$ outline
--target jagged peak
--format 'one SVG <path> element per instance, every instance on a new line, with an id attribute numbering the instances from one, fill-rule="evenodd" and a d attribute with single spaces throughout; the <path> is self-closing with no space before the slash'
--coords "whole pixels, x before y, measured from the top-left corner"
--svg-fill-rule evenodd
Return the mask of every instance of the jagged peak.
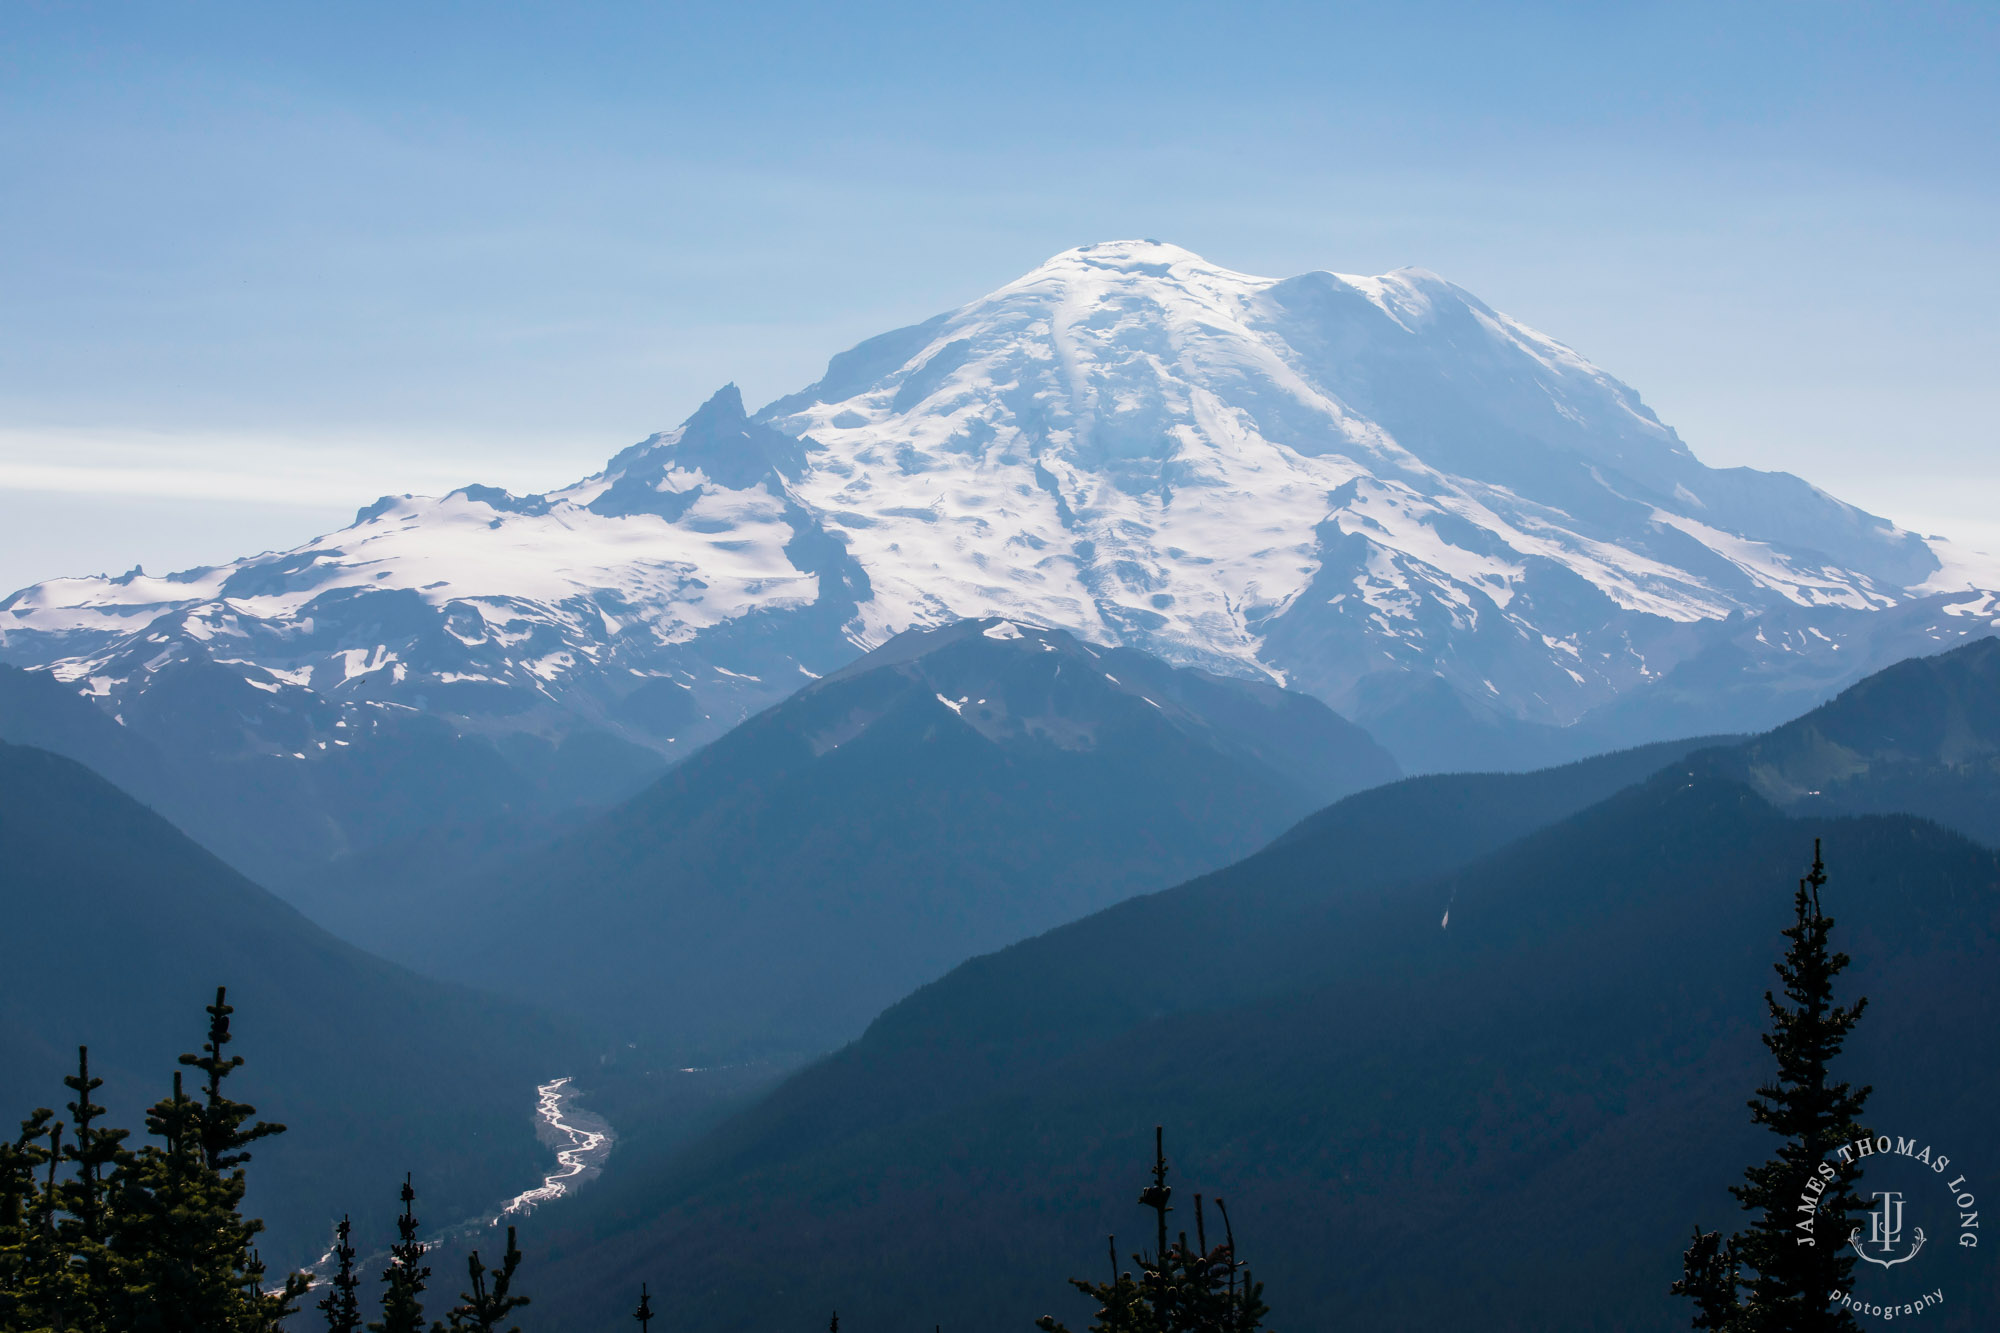
<path id="1" fill-rule="evenodd" d="M 732 427 L 742 428 L 749 421 L 737 384 L 732 381 L 722 386 L 676 427 L 656 432 L 615 454 L 608 462 L 600 476 L 615 477 L 629 470 L 642 459 L 657 450 L 674 446 L 692 434 L 697 436 L 725 432 Z"/>
<path id="2" fill-rule="evenodd" d="M 745 490 L 774 477 L 782 481 L 796 479 L 804 469 L 804 440 L 749 417 L 737 385 L 725 384 L 674 430 L 656 433 L 616 454 L 603 471 L 570 491 L 572 495 L 589 494 L 588 508 L 610 517 L 641 512 L 673 517 L 700 493 L 683 482 L 667 482 L 672 473 L 700 474 L 707 482 L 728 490 Z M 661 500 L 662 490 L 673 491 L 680 499 Z"/>
<path id="3" fill-rule="evenodd" d="M 738 386 L 733 381 L 725 384 L 690 415 L 680 428 L 684 432 L 693 430 L 731 425 L 739 426 L 747 422 L 747 412 Z"/>
<path id="4" fill-rule="evenodd" d="M 717 391 L 677 427 L 654 434 L 614 455 L 600 476 L 613 479 L 636 472 L 657 472 L 667 459 L 664 451 L 673 450 L 675 460 L 688 455 L 740 450 L 762 458 L 765 467 L 776 465 L 783 471 L 799 445 L 795 438 L 750 419 L 737 384 L 730 382 Z"/>

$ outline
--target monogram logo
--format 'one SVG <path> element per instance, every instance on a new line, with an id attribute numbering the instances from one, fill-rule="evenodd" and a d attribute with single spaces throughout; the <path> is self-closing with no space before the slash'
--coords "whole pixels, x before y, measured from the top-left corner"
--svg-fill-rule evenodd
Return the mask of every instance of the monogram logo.
<path id="1" fill-rule="evenodd" d="M 1906 1252 L 1898 1254 L 1904 1231 L 1904 1195 L 1898 1191 L 1877 1191 L 1872 1196 L 1877 1202 L 1877 1208 L 1869 1214 L 1869 1234 L 1865 1245 L 1861 1239 L 1861 1228 L 1855 1227 L 1850 1235 L 1850 1244 L 1858 1256 L 1866 1262 L 1888 1268 L 1909 1261 L 1922 1249 L 1926 1238 L 1921 1226 L 1913 1229 L 1914 1241 Z"/>

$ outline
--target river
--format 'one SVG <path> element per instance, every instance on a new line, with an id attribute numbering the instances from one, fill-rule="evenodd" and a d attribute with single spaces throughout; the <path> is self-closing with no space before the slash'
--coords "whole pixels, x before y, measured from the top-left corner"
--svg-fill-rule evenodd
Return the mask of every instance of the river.
<path id="1" fill-rule="evenodd" d="M 564 1197 L 598 1174 L 615 1141 L 609 1123 L 576 1104 L 580 1094 L 571 1077 L 562 1077 L 537 1086 L 537 1137 L 556 1149 L 556 1169 L 545 1176 L 541 1185 L 516 1195 L 503 1206 L 495 1222 L 508 1217 L 525 1215 L 541 1205 Z"/>

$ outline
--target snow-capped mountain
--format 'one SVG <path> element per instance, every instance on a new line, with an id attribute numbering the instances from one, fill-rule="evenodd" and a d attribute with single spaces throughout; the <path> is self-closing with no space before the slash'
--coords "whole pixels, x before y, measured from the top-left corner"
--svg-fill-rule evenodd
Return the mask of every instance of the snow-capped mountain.
<path id="1" fill-rule="evenodd" d="M 115 578 L 56 580 L 23 590 L 0 605 L 10 658 L 52 655 L 54 674 L 119 707 L 171 664 L 197 658 L 235 668 L 246 683 L 278 700 L 306 692 L 343 704 L 399 704 L 446 715 L 571 715 L 607 722 L 662 747 L 705 720 L 685 686 L 699 676 L 717 696 L 750 677 L 711 664 L 731 657 L 720 641 L 751 634 L 759 621 L 818 610 L 825 621 L 845 566 L 788 491 L 804 446 L 746 420 L 734 387 L 724 390 L 677 431 L 658 435 L 618 455 L 604 472 L 559 492 L 522 498 L 475 484 L 440 498 L 386 497 L 360 511 L 353 525 L 294 550 L 156 578 L 137 570 Z M 682 668 L 683 649 L 699 639 L 703 671 Z M 628 678 L 598 692 L 578 688 L 612 672 Z"/>
<path id="2" fill-rule="evenodd" d="M 637 754 L 673 755 L 906 628 L 997 614 L 1227 673 L 1270 676 L 1374 725 L 1418 767 L 1451 762 L 1460 713 L 1489 726 L 1617 743 L 1685 724 L 1724 659 L 1745 664 L 1729 726 L 1775 724 L 1886 661 L 1994 631 L 2000 570 L 1840 502 L 1791 475 L 1706 467 L 1630 390 L 1568 348 L 1421 269 L 1368 278 L 1317 272 L 1279 281 L 1234 273 L 1171 245 L 1135 240 L 1072 249 L 982 300 L 836 355 L 821 381 L 750 416 L 731 386 L 679 427 L 625 449 L 598 475 L 544 496 L 516 497 L 488 487 L 378 501 L 345 528 L 298 549 L 182 573 L 52 580 L 0 601 L 0 655 L 52 672 L 136 726 L 160 681 L 194 663 L 232 691 L 242 751 L 312 763 L 411 709 L 499 746 L 609 736 Z"/>

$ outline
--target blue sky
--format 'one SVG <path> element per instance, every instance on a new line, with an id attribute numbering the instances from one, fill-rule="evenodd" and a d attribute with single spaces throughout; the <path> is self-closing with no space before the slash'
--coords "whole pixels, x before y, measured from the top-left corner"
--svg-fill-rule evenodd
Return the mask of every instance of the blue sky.
<path id="1" fill-rule="evenodd" d="M 144 563 L 156 570 L 304 540 L 379 493 L 483 481 L 523 490 L 569 481 L 734 379 L 757 402 L 809 382 L 832 351 L 974 298 L 1072 244 L 1142 234 L 1253 273 L 1431 267 L 1632 382 L 1706 461 L 1788 469 L 1902 522 L 2000 549 L 2000 357 L 1995 125 L 2000 117 L 2000 5 L 857 5 L 11 5 L 0 43 L 0 584 Z"/>

